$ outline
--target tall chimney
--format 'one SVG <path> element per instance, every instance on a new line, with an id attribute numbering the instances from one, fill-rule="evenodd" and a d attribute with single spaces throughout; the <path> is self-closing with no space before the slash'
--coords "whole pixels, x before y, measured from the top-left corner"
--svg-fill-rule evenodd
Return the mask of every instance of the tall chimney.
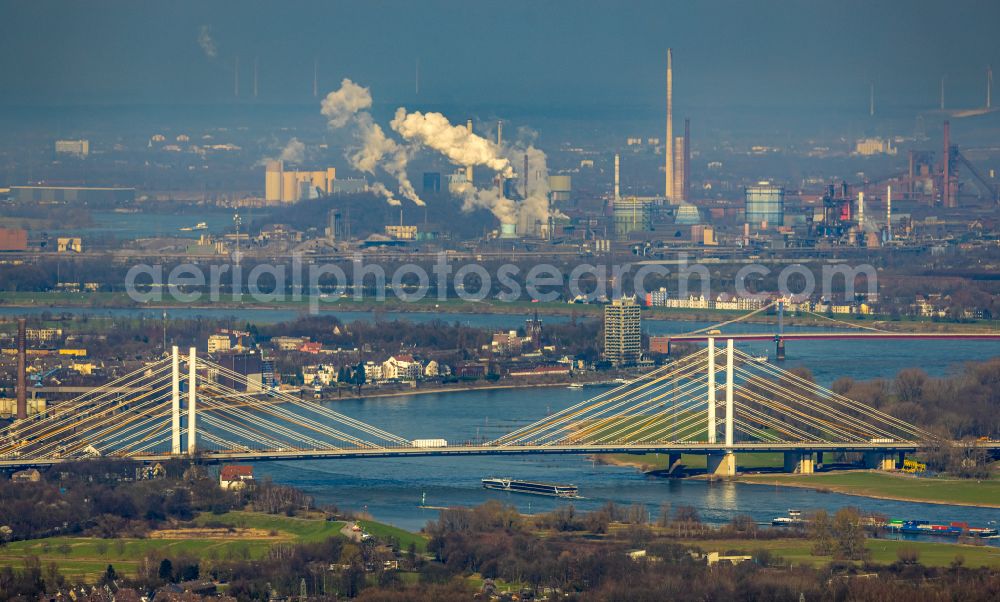
<path id="1" fill-rule="evenodd" d="M 950 123 L 946 120 L 943 125 L 943 132 L 942 185 L 942 200 L 945 207 L 953 207 L 954 203 L 952 198 L 950 164 Z"/>
<path id="2" fill-rule="evenodd" d="M 469 185 L 473 187 L 473 167 L 470 165 L 466 167 L 466 178 Z M 467 119 L 467 129 L 470 134 L 474 133 L 473 132 L 473 123 L 472 119 Z"/>
<path id="3" fill-rule="evenodd" d="M 687 201 L 690 188 L 690 119 L 685 117 L 684 134 L 683 138 L 684 142 L 683 146 L 684 150 L 683 163 L 684 166 L 682 171 L 684 184 L 682 190 L 683 199 Z"/>
<path id="4" fill-rule="evenodd" d="M 863 236 L 864 220 L 864 192 L 859 190 L 858 195 L 858 223 L 859 237 Z"/>
<path id="5" fill-rule="evenodd" d="M 887 185 L 886 208 L 886 227 L 887 239 L 890 240 L 892 239 L 891 223 L 892 211 L 892 189 L 891 185 Z"/>
<path id="6" fill-rule="evenodd" d="M 496 143 L 498 147 L 502 146 L 502 128 L 503 124 L 502 120 L 498 120 L 497 127 L 497 141 Z"/>
<path id="7" fill-rule="evenodd" d="M 679 136 L 674 138 L 674 188 L 671 200 L 677 204 L 686 200 L 686 195 L 684 191 L 686 184 L 684 178 L 685 169 L 684 158 L 685 157 L 684 140 L 683 136 Z"/>
<path id="8" fill-rule="evenodd" d="M 986 109 L 991 109 L 991 103 L 992 81 L 993 83 L 992 74 L 992 70 L 991 66 L 987 66 L 987 82 L 986 105 Z"/>
<path id="9" fill-rule="evenodd" d="M 18 318 L 17 349 L 17 380 L 16 403 L 16 415 L 17 419 L 27 419 L 27 406 L 26 401 L 27 397 L 26 384 L 26 318 Z"/>
<path id="10" fill-rule="evenodd" d="M 614 186 L 613 199 L 616 203 L 620 198 L 620 156 L 617 152 L 614 156 Z"/>
<path id="11" fill-rule="evenodd" d="M 524 199 L 527 199 L 529 194 L 529 188 L 528 184 L 529 178 L 529 158 L 527 152 L 524 155 L 523 183 L 523 193 Z"/>
<path id="12" fill-rule="evenodd" d="M 674 184 L 674 156 L 673 152 L 674 144 L 673 130 L 672 69 L 672 48 L 668 48 L 667 53 L 666 90 L 666 138 L 664 148 L 666 156 L 665 161 L 665 198 L 672 200 Z"/>
<path id="13" fill-rule="evenodd" d="M 253 97 L 257 99 L 258 93 L 258 59 L 256 56 L 254 59 L 253 86 Z"/>

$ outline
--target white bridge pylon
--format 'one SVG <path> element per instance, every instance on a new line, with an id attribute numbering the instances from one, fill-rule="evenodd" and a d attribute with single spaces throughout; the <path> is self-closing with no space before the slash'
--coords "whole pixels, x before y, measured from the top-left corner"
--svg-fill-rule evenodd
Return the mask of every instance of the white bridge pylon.
<path id="1" fill-rule="evenodd" d="M 496 453 L 586 453 L 613 450 L 669 451 L 705 449 L 707 454 L 770 447 L 784 450 L 910 448 L 938 438 L 929 432 L 735 349 L 731 339 L 720 349 L 712 338 L 705 349 L 675 360 L 636 379 L 536 421 L 485 444 L 465 444 L 432 448 L 414 447 L 413 442 L 330 409 L 321 402 L 307 401 L 201 357 L 192 349 L 184 355 L 175 346 L 171 355 L 36 415 L 0 430 L 0 464 L 7 466 L 54 462 L 85 457 L 158 458 L 203 455 L 221 458 L 261 459 L 265 458 Z"/>
<path id="2" fill-rule="evenodd" d="M 717 413 L 722 410 L 722 440 L 727 449 L 739 443 L 865 444 L 879 442 L 914 443 L 937 439 L 933 434 L 867 405 L 848 398 L 791 372 L 735 349 L 731 338 L 721 350 L 710 337 L 706 348 L 669 363 L 627 383 L 520 428 L 489 443 L 496 446 L 596 446 L 605 445 L 645 447 L 700 443 L 717 444 L 719 433 Z M 718 364 L 720 353 L 724 355 L 724 364 Z M 722 404 L 717 395 L 722 387 Z"/>
<path id="3" fill-rule="evenodd" d="M 91 457 L 183 456 L 217 452 L 284 452 L 326 450 L 370 450 L 411 446 L 410 441 L 342 414 L 322 405 L 264 385 L 224 366 L 198 357 L 194 347 L 184 356 L 175 346 L 169 357 L 150 364 L 66 402 L 50 407 L 48 412 L 17 421 L 0 431 L 0 460 L 23 462 Z"/>

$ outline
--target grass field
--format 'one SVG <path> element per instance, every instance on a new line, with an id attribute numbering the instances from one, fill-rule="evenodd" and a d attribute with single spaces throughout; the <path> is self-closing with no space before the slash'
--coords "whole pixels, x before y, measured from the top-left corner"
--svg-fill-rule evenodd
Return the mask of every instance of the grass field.
<path id="1" fill-rule="evenodd" d="M 271 546 L 279 543 L 318 542 L 330 537 L 338 537 L 344 523 L 331 521 L 240 512 L 231 512 L 220 515 L 202 514 L 193 521 L 200 526 L 215 524 L 244 529 L 257 529 L 267 534 L 252 538 L 238 532 L 228 536 L 179 538 L 175 539 L 147 539 L 125 538 L 109 540 L 85 537 L 59 537 L 13 542 L 0 548 L 0 566 L 21 567 L 24 558 L 31 555 L 39 557 L 43 566 L 55 562 L 63 574 L 72 579 L 96 580 L 111 563 L 119 573 L 135 574 L 143 557 L 150 553 L 165 556 L 187 555 L 207 560 L 254 559 L 263 557 Z M 380 529 L 391 530 L 395 528 L 370 522 L 369 532 L 381 536 Z"/>
<path id="2" fill-rule="evenodd" d="M 985 566 L 995 568 L 1000 567 L 1000 548 L 989 546 L 979 546 L 929 542 L 902 541 L 885 539 L 869 539 L 866 544 L 870 552 L 872 561 L 879 564 L 889 564 L 898 560 L 897 551 L 901 548 L 909 548 L 918 550 L 920 563 L 926 566 L 948 566 L 960 555 L 964 561 L 964 566 L 971 567 Z M 809 564 L 815 566 L 821 566 L 830 562 L 830 557 L 813 556 L 810 552 L 812 543 L 804 539 L 778 539 L 774 540 L 694 540 L 685 542 L 706 552 L 731 552 L 750 555 L 759 550 L 767 550 L 794 564 Z"/>
<path id="3" fill-rule="evenodd" d="M 880 498 L 950 504 L 1000 507 L 1000 480 L 981 481 L 934 478 L 919 478 L 883 473 L 864 471 L 841 472 L 821 473 L 810 475 L 787 474 L 749 475 L 739 477 L 740 482 L 759 484 L 804 487 L 820 489 L 843 493 Z"/>
<path id="4" fill-rule="evenodd" d="M 386 540 L 390 538 L 394 538 L 399 541 L 400 549 L 405 552 L 412 542 L 418 552 L 425 552 L 428 540 L 424 536 L 406 531 L 393 526 L 366 520 L 359 520 L 358 523 L 366 532 L 380 539 Z"/>
<path id="5" fill-rule="evenodd" d="M 635 466 L 644 470 L 663 470 L 669 468 L 669 454 L 604 454 L 599 457 L 612 464 Z M 742 470 L 783 467 L 783 454 L 779 452 L 769 452 L 765 453 L 749 453 L 737 455 L 738 469 Z M 682 454 L 681 461 L 683 465 L 689 469 L 704 469 L 706 465 L 706 455 Z"/>

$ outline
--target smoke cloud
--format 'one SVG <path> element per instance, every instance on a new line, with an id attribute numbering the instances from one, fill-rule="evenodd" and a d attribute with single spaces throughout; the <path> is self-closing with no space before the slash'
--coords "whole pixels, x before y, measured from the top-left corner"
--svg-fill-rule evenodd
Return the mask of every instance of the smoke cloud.
<path id="1" fill-rule="evenodd" d="M 321 113 L 328 118 L 328 127 L 332 129 L 338 129 L 343 127 L 357 114 L 372 107 L 372 97 L 369 89 L 356 84 L 348 78 L 344 78 L 339 89 L 329 93 L 322 101 Z"/>
<path id="2" fill-rule="evenodd" d="M 393 193 L 389 190 L 380 182 L 374 182 L 370 187 L 371 190 L 377 194 L 384 197 L 390 206 L 400 206 L 401 202 L 394 197 Z"/>
<path id="3" fill-rule="evenodd" d="M 327 117 L 329 129 L 339 129 L 353 122 L 356 137 L 362 146 L 346 156 L 352 167 L 366 173 L 374 175 L 377 169 L 381 169 L 396 179 L 402 196 L 419 206 L 425 206 L 424 201 L 420 198 L 408 176 L 406 170 L 410 157 L 410 150 L 387 136 L 381 126 L 377 124 L 367 110 L 372 106 L 372 98 L 369 90 L 345 78 L 339 89 L 328 94 L 322 104 L 322 114 Z M 399 204 L 390 191 L 377 182 L 372 188 L 376 193 L 385 197 L 390 204 Z"/>
<path id="4" fill-rule="evenodd" d="M 519 188 L 523 196 L 524 182 L 528 183 L 528 197 L 517 200 L 504 197 L 500 184 L 487 189 L 478 190 L 469 185 L 462 193 L 464 198 L 462 209 L 467 212 L 479 208 L 487 209 L 502 223 L 516 224 L 518 232 L 525 234 L 538 234 L 538 225 L 546 225 L 550 214 L 547 157 L 544 152 L 530 144 L 516 143 L 512 145 L 505 145 L 501 155 L 508 165 L 523 165 L 524 155 L 528 157 L 528 173 L 518 173 Z"/>
<path id="5" fill-rule="evenodd" d="M 290 163 L 302 163 L 305 159 L 306 149 L 306 145 L 293 136 L 279 155 L 279 160 Z"/>
<path id="6" fill-rule="evenodd" d="M 201 26 L 197 40 L 200 48 L 207 58 L 212 59 L 216 59 L 218 54 L 216 44 L 210 33 L 210 28 L 206 25 Z"/>
<path id="7" fill-rule="evenodd" d="M 499 148 L 491 142 L 471 132 L 465 127 L 451 124 L 445 116 L 440 113 L 426 113 L 417 112 L 409 113 L 402 107 L 397 110 L 394 118 L 390 124 L 393 130 L 400 134 L 405 140 L 417 143 L 439 152 L 458 165 L 467 166 L 484 165 L 508 178 L 514 173 L 509 161 L 499 155 Z"/>

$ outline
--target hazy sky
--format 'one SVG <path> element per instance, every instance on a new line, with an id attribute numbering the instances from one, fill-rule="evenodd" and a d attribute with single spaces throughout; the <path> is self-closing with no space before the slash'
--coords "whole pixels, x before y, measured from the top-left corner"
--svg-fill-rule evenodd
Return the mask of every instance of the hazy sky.
<path id="1" fill-rule="evenodd" d="M 521 0 L 490 2 L 429 0 L 324 2 L 98 1 L 0 0 L 0 104 L 173 103 L 229 102 L 233 97 L 233 61 L 240 55 L 242 98 L 250 96 L 254 56 L 260 63 L 260 102 L 311 102 L 313 58 L 319 58 L 321 94 L 346 76 L 372 88 L 377 102 L 408 105 L 446 103 L 556 107 L 655 106 L 662 103 L 666 47 L 673 46 L 678 106 L 765 107 L 844 107 L 867 103 L 869 81 L 875 81 L 880 107 L 936 105 L 940 77 L 947 73 L 949 105 L 983 105 L 987 63 L 1000 68 L 1000 2 L 993 0 L 875 0 L 561 1 Z M 420 57 L 420 94 L 414 95 L 414 67 Z M 215 58 L 205 51 L 214 44 Z"/>

